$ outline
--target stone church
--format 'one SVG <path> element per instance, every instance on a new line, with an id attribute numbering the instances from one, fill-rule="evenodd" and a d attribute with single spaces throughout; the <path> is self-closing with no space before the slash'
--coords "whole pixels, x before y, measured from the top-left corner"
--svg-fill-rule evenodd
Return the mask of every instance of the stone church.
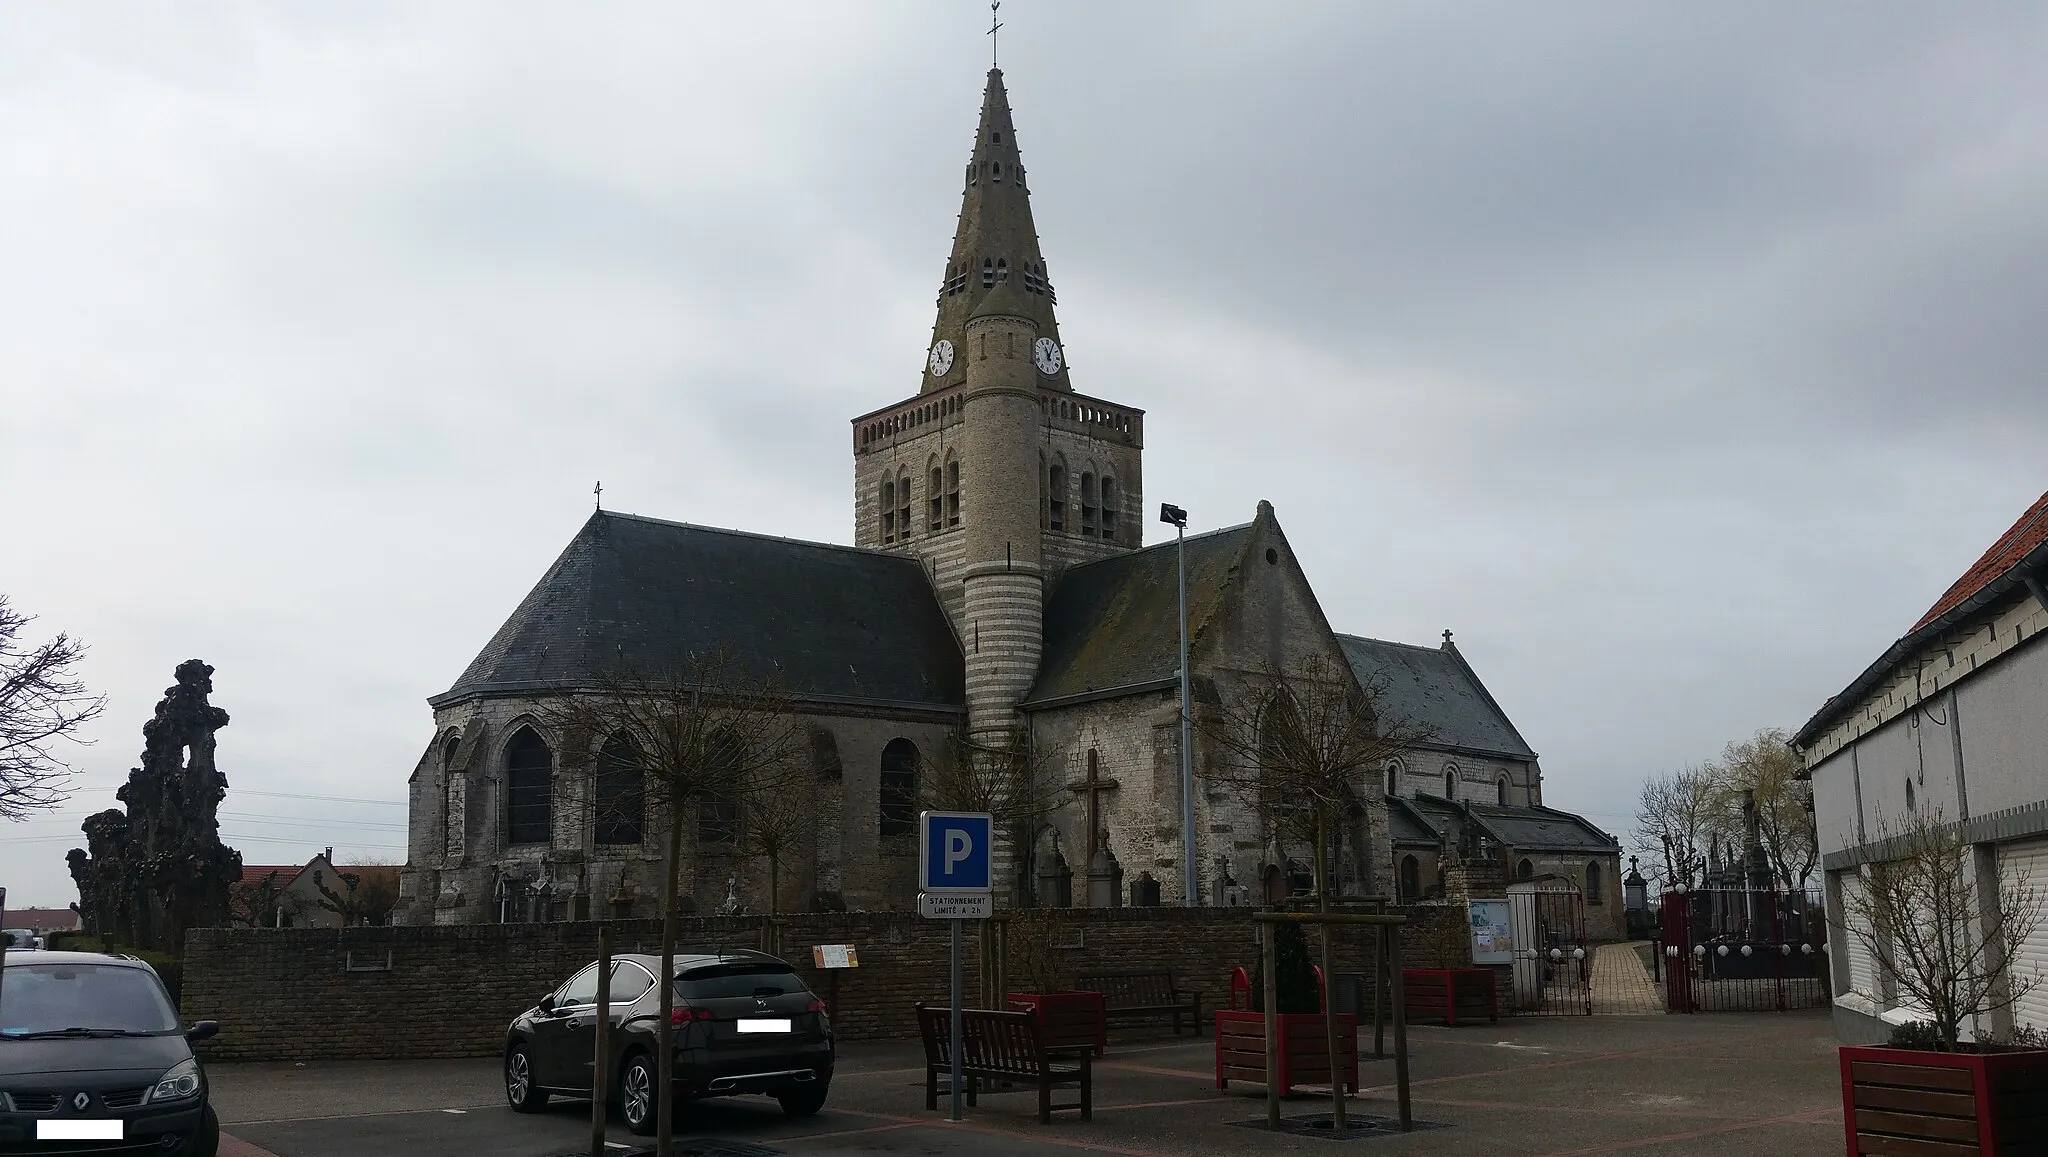
<path id="1" fill-rule="evenodd" d="M 1067 804 L 1005 849 L 999 890 L 1012 905 L 1182 904 L 1176 544 L 1142 545 L 1144 410 L 1075 391 L 1059 337 L 1055 288 L 1033 224 L 1027 180 L 1000 71 L 990 71 L 922 379 L 914 395 L 852 419 L 854 546 L 816 543 L 597 511 L 452 687 L 430 699 L 436 729 L 410 780 L 410 834 L 399 921 L 466 923 L 658 915 L 664 837 L 639 817 L 598 819 L 591 793 L 560 775 L 562 736 L 549 733 L 541 706 L 609 664 L 676 670 L 686 657 L 724 650 L 789 689 L 807 732 L 822 819 L 814 842 L 782 869 L 781 908 L 907 909 L 914 905 L 916 777 L 958 734 L 989 743 L 1023 729 L 1071 788 Z M 1344 893 L 1424 898 L 1440 889 L 1446 859 L 1483 854 L 1506 876 L 1560 875 L 1619 910 L 1618 844 L 1579 818 L 1543 807 L 1538 759 L 1445 634 L 1441 647 L 1416 647 L 1335 633 L 1268 502 L 1245 523 L 1185 540 L 1193 692 L 1204 703 L 1247 694 L 1258 672 L 1295 669 L 1314 656 L 1376 688 L 1430 736 L 1359 790 L 1368 803 L 1339 838 L 1335 870 Z M 1285 847 L 1240 800 L 1209 781 L 1223 756 L 1195 732 L 1197 850 L 1204 904 L 1252 904 L 1307 888 L 1310 849 Z M 740 857 L 727 824 L 699 816 L 687 841 L 683 904 L 692 912 L 766 908 L 766 868 Z"/>

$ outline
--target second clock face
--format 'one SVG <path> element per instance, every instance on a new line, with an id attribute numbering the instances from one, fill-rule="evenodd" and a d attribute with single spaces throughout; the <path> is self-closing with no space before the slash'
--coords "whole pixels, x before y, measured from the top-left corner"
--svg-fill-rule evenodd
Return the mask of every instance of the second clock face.
<path id="1" fill-rule="evenodd" d="M 1035 363 L 1040 372 L 1047 376 L 1056 375 L 1061 369 L 1063 362 L 1061 347 L 1052 338 L 1039 338 L 1034 344 L 1033 350 Z"/>
<path id="2" fill-rule="evenodd" d="M 944 376 L 951 369 L 954 359 L 954 346 L 949 340 L 942 339 L 935 343 L 930 352 L 929 359 L 930 374 L 934 377 Z"/>

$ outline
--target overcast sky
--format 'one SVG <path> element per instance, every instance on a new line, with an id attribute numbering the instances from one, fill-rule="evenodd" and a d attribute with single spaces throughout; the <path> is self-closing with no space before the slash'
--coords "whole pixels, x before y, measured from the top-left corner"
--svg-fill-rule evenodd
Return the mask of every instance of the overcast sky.
<path id="1" fill-rule="evenodd" d="M 1547 799 L 1623 833 L 1638 783 L 1766 726 L 1794 727 L 1877 656 L 2048 484 L 2048 70 L 2040 67 L 2048 9 L 2035 5 L 1216 4 L 1008 1 L 1000 47 L 1076 389 L 1147 410 L 1146 501 L 1185 505 L 1197 529 L 1243 522 L 1270 499 L 1337 629 L 1429 645 L 1447 627 L 1543 760 Z M 405 779 L 433 731 L 425 697 L 448 687 L 587 516 L 597 479 L 610 509 L 817 540 L 851 541 L 849 419 L 916 390 L 988 61 L 985 4 L 10 4 L 0 26 L 0 591 L 92 647 L 82 675 L 110 698 L 70 808 L 0 830 L 0 878 L 15 905 L 75 899 L 61 856 L 137 760 L 143 724 L 183 658 L 215 663 L 227 839 L 252 863 L 302 862 L 315 851 L 402 858 Z"/>

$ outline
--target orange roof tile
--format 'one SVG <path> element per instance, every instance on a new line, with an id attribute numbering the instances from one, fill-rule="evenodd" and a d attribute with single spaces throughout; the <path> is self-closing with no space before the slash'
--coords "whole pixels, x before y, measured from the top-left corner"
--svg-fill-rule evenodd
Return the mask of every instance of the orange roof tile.
<path id="1" fill-rule="evenodd" d="M 2026 513 L 1966 571 L 1914 625 L 1912 631 L 1917 631 L 1964 602 L 2014 567 L 2032 551 L 2048 541 L 2048 493 L 2044 493 Z"/>

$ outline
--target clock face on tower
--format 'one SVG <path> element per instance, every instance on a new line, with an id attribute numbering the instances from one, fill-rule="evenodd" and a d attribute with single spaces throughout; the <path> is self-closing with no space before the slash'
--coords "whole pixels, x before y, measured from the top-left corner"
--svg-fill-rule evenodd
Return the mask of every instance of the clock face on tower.
<path id="1" fill-rule="evenodd" d="M 929 369 L 933 377 L 943 377 L 951 368 L 954 360 L 954 346 L 949 340 L 941 339 L 932 347 L 929 357 Z"/>
<path id="2" fill-rule="evenodd" d="M 1034 344 L 1033 350 L 1035 363 L 1039 371 L 1046 376 L 1054 376 L 1060 371 L 1063 361 L 1061 347 L 1050 338 L 1039 338 Z"/>

